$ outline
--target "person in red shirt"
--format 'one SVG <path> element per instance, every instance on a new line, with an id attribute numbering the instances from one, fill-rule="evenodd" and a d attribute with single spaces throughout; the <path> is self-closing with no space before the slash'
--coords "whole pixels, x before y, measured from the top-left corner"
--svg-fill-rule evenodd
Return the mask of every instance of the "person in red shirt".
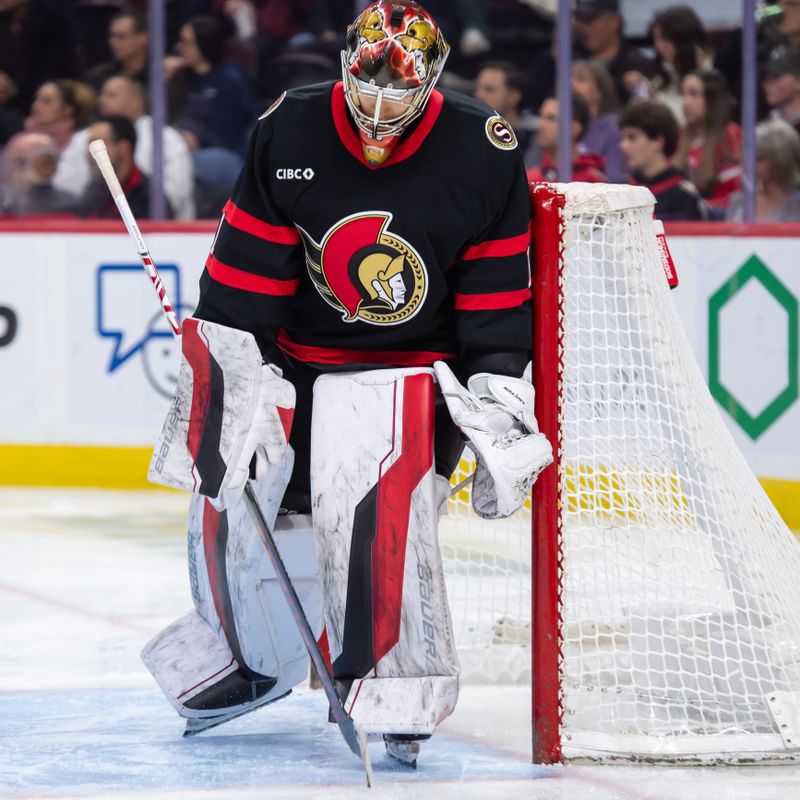
<path id="1" fill-rule="evenodd" d="M 682 81 L 683 110 L 686 120 L 675 162 L 678 167 L 684 170 L 711 207 L 721 215 L 727 207 L 731 195 L 741 189 L 742 181 L 741 156 L 741 128 L 731 118 L 732 99 L 724 77 L 718 70 L 700 69 L 689 72 Z"/>
<path id="2" fill-rule="evenodd" d="M 556 98 L 547 98 L 542 105 L 537 124 L 536 142 L 542 153 L 540 164 L 530 168 L 527 172 L 529 182 L 559 181 L 557 165 L 558 159 L 558 142 L 559 104 Z M 584 152 L 578 144 L 590 122 L 590 112 L 586 101 L 576 93 L 572 95 L 572 131 L 573 153 L 572 161 L 573 181 L 596 183 L 607 181 L 604 171 L 605 163 L 603 157 L 596 154 Z"/>

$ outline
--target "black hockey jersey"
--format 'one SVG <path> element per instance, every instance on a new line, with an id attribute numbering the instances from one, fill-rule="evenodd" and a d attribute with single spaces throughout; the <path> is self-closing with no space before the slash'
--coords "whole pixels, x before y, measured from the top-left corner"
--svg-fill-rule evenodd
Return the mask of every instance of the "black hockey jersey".
<path id="1" fill-rule="evenodd" d="M 328 83 L 289 91 L 261 117 L 251 140 L 247 160 L 223 216 L 203 272 L 197 316 L 254 333 L 265 354 L 275 345 L 299 361 L 320 364 L 430 365 L 434 360 L 475 352 L 529 350 L 531 342 L 529 247 L 530 202 L 522 156 L 510 127 L 493 110 L 465 96 L 434 91 L 420 120 L 396 147 L 387 164 L 373 169 L 363 159 L 359 137 L 347 113 L 342 83 Z"/>

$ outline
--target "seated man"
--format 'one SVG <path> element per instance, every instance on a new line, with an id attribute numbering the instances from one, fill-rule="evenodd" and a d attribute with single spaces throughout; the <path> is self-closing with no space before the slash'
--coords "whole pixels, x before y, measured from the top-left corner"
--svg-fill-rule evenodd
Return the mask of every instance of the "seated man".
<path id="1" fill-rule="evenodd" d="M 559 104 L 556 98 L 548 98 L 541 106 L 537 127 L 536 143 L 541 151 L 542 157 L 539 165 L 528 169 L 527 173 L 529 182 L 549 181 L 554 182 L 560 180 L 558 173 L 559 117 Z M 583 137 L 589 125 L 590 115 L 587 103 L 578 94 L 572 94 L 572 144 L 573 148 L 572 165 L 572 180 L 591 183 L 606 182 L 607 179 L 603 171 L 605 165 L 602 156 L 584 152 L 578 143 Z"/>
<path id="2" fill-rule="evenodd" d="M 670 161 L 677 148 L 679 133 L 678 124 L 669 108 L 657 102 L 643 102 L 628 106 L 621 114 L 619 123 L 622 134 L 621 147 L 632 173 L 631 183 L 648 187 L 656 198 L 655 217 L 662 220 L 705 220 L 709 218 L 708 207 L 696 188 L 682 171 L 671 165 Z"/>
<path id="3" fill-rule="evenodd" d="M 127 198 L 134 216 L 138 218 L 149 218 L 150 187 L 149 178 L 137 167 L 133 156 L 137 141 L 136 129 L 130 120 L 121 116 L 100 117 L 89 129 L 88 141 L 101 140 L 105 142 L 113 167 Z M 116 218 L 118 214 L 114 201 L 92 159 L 92 169 L 95 176 L 86 188 L 79 202 L 79 216 L 86 218 Z M 168 206 L 167 215 L 171 217 L 171 210 Z M 91 160 L 88 150 L 85 157 Z"/>
<path id="4" fill-rule="evenodd" d="M 77 204 L 75 195 L 55 187 L 51 181 L 59 160 L 59 151 L 53 138 L 42 133 L 25 132 L 17 134 L 11 138 L 4 152 L 4 156 L 10 166 L 7 180 L 3 182 L 3 212 L 16 215 L 39 214 L 69 214 L 74 212 Z"/>

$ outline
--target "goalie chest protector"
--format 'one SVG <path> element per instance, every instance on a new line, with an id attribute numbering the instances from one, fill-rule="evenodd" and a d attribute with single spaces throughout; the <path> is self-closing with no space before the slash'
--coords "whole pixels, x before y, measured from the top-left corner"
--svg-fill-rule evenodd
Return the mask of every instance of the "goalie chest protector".
<path id="1" fill-rule="evenodd" d="M 300 361 L 327 364 L 370 363 L 392 366 L 426 366 L 472 348 L 503 351 L 530 347 L 529 231 L 530 202 L 522 158 L 511 128 L 491 108 L 462 95 L 434 92 L 422 117 L 403 138 L 384 167 L 372 168 L 363 161 L 360 140 L 346 112 L 342 83 L 328 83 L 289 91 L 259 119 L 241 176 L 226 207 L 204 273 L 197 316 L 253 331 L 265 353 L 273 344 Z"/>

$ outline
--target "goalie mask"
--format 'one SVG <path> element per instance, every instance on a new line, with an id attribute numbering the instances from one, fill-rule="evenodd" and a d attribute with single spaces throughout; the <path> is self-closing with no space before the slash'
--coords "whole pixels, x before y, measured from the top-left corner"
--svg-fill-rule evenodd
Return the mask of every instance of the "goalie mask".
<path id="1" fill-rule="evenodd" d="M 400 136 L 413 120 L 421 115 L 440 75 L 450 49 L 434 20 L 427 11 L 415 2 L 398 0 L 380 0 L 369 5 L 348 29 L 346 49 L 342 51 L 343 80 L 347 105 L 359 129 L 371 140 Z"/>

